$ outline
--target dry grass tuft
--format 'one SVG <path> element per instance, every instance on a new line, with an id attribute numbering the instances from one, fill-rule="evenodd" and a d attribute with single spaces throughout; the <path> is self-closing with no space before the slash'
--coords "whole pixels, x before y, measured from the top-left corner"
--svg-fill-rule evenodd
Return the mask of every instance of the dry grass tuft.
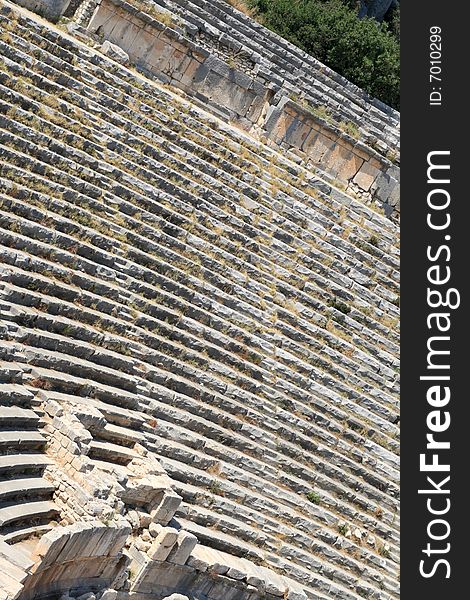
<path id="1" fill-rule="evenodd" d="M 226 0 L 226 2 L 236 9 L 248 16 L 253 18 L 256 14 L 256 10 L 254 8 L 250 7 L 248 2 L 245 0 Z"/>

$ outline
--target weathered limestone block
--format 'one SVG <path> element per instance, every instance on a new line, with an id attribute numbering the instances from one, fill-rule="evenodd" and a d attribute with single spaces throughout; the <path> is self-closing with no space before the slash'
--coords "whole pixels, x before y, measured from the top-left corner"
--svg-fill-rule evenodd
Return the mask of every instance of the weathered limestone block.
<path id="1" fill-rule="evenodd" d="M 202 60 L 204 59 L 199 60 L 193 56 L 192 56 L 181 76 L 179 80 L 181 85 L 186 86 L 189 91 L 195 82 L 202 66 Z"/>
<path id="2" fill-rule="evenodd" d="M 116 600 L 118 593 L 116 590 L 108 589 L 103 592 L 100 598 L 100 600 Z"/>
<path id="3" fill-rule="evenodd" d="M 28 572 L 12 563 L 11 561 L 5 558 L 0 557 L 0 582 L 4 583 L 3 582 L 2 578 L 8 576 L 12 578 L 16 583 L 22 584 L 28 577 Z M 0 594 L 2 591 L 0 588 Z"/>
<path id="4" fill-rule="evenodd" d="M 129 46 L 128 51 L 129 57 L 136 61 L 139 64 L 146 64 L 148 61 L 148 56 L 152 49 L 156 44 L 160 32 L 156 30 L 149 25 L 145 25 L 135 37 L 133 41 Z"/>
<path id="5" fill-rule="evenodd" d="M 41 537 L 32 554 L 33 566 L 28 570 L 30 574 L 23 580 L 28 599 L 34 597 L 33 591 L 45 595 L 67 591 L 72 588 L 85 591 L 90 589 L 90 583 L 94 581 L 93 586 L 110 587 L 114 580 L 126 570 L 129 559 L 121 553 L 131 530 L 127 523 L 114 527 L 108 527 L 97 521 L 75 523 L 71 526 L 56 527 Z"/>
<path id="6" fill-rule="evenodd" d="M 208 571 L 218 575 L 223 575 L 227 573 L 230 567 L 230 557 L 226 553 L 198 544 L 197 544 L 188 558 L 187 564 L 202 572 Z"/>
<path id="7" fill-rule="evenodd" d="M 14 576 L 10 571 L 10 563 L 1 559 L 0 562 L 0 579 L 2 586 L 0 590 L 0 600 L 14 600 L 18 598 L 23 588 L 22 583 L 16 580 Z"/>
<path id="8" fill-rule="evenodd" d="M 380 200 L 388 200 L 388 203 L 396 207 L 399 203 L 399 189 L 400 177 L 399 168 L 392 164 L 385 172 L 381 171 L 374 182 L 371 190 L 374 197 Z"/>
<path id="9" fill-rule="evenodd" d="M 162 561 L 166 560 L 178 538 L 178 532 L 176 529 L 168 527 L 163 527 L 157 536 L 147 554 L 153 560 L 157 560 Z"/>
<path id="10" fill-rule="evenodd" d="M 121 48 L 117 45 L 110 42 L 106 40 L 101 47 L 101 51 L 110 58 L 115 61 L 125 65 L 129 63 L 129 55 Z"/>
<path id="11" fill-rule="evenodd" d="M 207 594 L 208 598 L 212 600 L 253 600 L 257 596 L 252 594 L 256 592 L 256 589 L 246 583 L 238 584 L 232 580 L 223 576 L 219 576 L 214 582 Z"/>
<path id="12" fill-rule="evenodd" d="M 4 542 L 0 540 L 0 558 L 7 559 L 11 563 L 17 567 L 23 570 L 28 571 L 34 566 L 34 562 L 28 554 L 15 547 Z"/>
<path id="13" fill-rule="evenodd" d="M 352 151 L 352 147 L 347 148 L 341 144 L 340 140 L 336 140 L 332 148 L 323 156 L 322 163 L 322 168 L 331 173 L 334 174 L 337 179 L 341 179 L 340 174 L 344 172 L 344 177 L 343 181 L 348 181 L 351 177 L 355 175 L 356 171 L 354 167 L 354 159 Z M 352 158 L 353 162 L 353 166 L 348 164 Z"/>
<path id="14" fill-rule="evenodd" d="M 312 134 L 307 139 L 303 146 L 308 159 L 312 161 L 312 163 L 317 165 L 322 166 L 324 156 L 328 153 L 333 151 L 335 147 L 335 143 L 327 136 L 323 132 L 312 130 Z"/>
<path id="15" fill-rule="evenodd" d="M 359 186 L 363 190 L 367 192 L 370 190 L 372 185 L 377 178 L 380 174 L 380 169 L 371 161 L 367 161 L 369 162 L 364 163 L 355 176 L 353 182 Z"/>
<path id="16" fill-rule="evenodd" d="M 63 528 L 55 528 L 40 538 L 32 554 L 32 560 L 36 563 L 32 569 L 33 571 L 42 570 L 56 562 L 59 555 L 66 545 L 70 537 L 70 532 Z"/>
<path id="17" fill-rule="evenodd" d="M 108 527 L 98 522 L 76 523 L 67 527 L 56 527 L 44 535 L 37 544 L 33 552 L 32 558 L 35 562 L 34 571 L 43 570 L 55 564 L 65 563 L 72 560 L 78 560 L 85 558 L 104 556 L 114 556 L 118 554 L 124 545 L 130 530 L 128 526 L 124 525 L 117 527 Z"/>
<path id="18" fill-rule="evenodd" d="M 158 476 L 154 475 L 145 475 L 142 477 L 130 477 L 123 490 L 119 495 L 123 501 L 132 504 L 152 505 L 156 502 L 161 503 L 157 500 L 166 493 L 170 488 L 170 479 L 165 475 Z"/>
<path id="19" fill-rule="evenodd" d="M 162 525 L 166 525 L 170 522 L 181 503 L 182 499 L 180 496 L 171 490 L 168 490 L 163 493 L 160 503 L 150 511 L 151 520 Z"/>
<path id="20" fill-rule="evenodd" d="M 273 571 L 264 567 L 258 567 L 264 575 L 266 579 L 266 592 L 278 597 L 282 598 L 287 594 L 288 590 L 288 585 L 286 581 L 279 575 Z"/>
<path id="21" fill-rule="evenodd" d="M 180 531 L 175 545 L 168 556 L 168 561 L 175 564 L 180 565 L 185 564 L 197 543 L 197 538 L 192 534 L 188 532 L 184 531 Z"/>

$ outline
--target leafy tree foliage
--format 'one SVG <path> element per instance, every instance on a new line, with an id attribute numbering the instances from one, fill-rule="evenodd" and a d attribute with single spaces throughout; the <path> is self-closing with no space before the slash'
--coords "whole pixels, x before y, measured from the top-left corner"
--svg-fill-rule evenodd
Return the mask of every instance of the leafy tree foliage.
<path id="1" fill-rule="evenodd" d="M 250 0 L 252 5 L 265 25 L 307 52 L 311 54 L 365 90 L 371 95 L 394 107 L 399 109 L 399 45 L 395 31 L 390 31 L 387 22 L 379 23 L 370 18 L 359 19 L 357 13 L 359 3 L 354 0 Z"/>

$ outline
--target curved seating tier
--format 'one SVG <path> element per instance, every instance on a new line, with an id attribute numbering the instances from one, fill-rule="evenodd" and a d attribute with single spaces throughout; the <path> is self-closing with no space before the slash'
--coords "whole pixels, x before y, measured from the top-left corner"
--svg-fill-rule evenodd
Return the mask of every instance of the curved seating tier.
<path id="1" fill-rule="evenodd" d="M 109 423 L 90 442 L 90 460 L 122 466 L 133 460 L 136 441 L 158 457 L 183 501 L 174 519 L 206 546 L 260 563 L 302 584 L 309 598 L 386 599 L 398 597 L 398 425 L 399 258 L 397 226 L 383 215 L 310 174 L 283 155 L 228 126 L 182 98 L 24 12 L 4 7 L 0 14 L 0 146 L 0 233 L 2 344 L 0 352 L 2 384 L 11 399 L 0 408 L 0 449 L 14 446 L 19 452 L 0 456 L 0 527 L 13 526 L 19 514 L 38 515 L 38 528 L 57 518 L 50 485 L 41 475 L 44 440 L 40 430 L 41 402 L 86 402 L 100 410 Z M 2 481 L 3 462 L 18 475 Z M 17 383 L 10 383 L 16 368 L 22 374 Z M 191 2 L 191 11 L 208 3 Z M 17 499 L 28 496 L 28 506 Z"/>

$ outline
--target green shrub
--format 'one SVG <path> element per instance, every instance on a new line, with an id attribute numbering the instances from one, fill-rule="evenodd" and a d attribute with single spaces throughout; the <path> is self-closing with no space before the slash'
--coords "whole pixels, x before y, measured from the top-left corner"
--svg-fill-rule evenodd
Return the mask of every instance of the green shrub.
<path id="1" fill-rule="evenodd" d="M 351 308 L 345 303 L 341 301 L 337 300 L 336 296 L 335 298 L 329 298 L 327 302 L 328 306 L 332 307 L 340 312 L 344 314 L 348 314 L 351 312 Z"/>
<path id="2" fill-rule="evenodd" d="M 320 504 L 321 500 L 321 498 L 319 494 L 313 491 L 311 491 L 307 493 L 306 496 L 309 501 L 314 504 Z"/>
<path id="3" fill-rule="evenodd" d="M 250 0 L 250 5 L 257 10 L 258 16 L 264 25 L 312 55 L 363 89 L 371 95 L 398 109 L 399 105 L 400 74 L 399 69 L 399 42 L 386 22 L 379 23 L 369 18 L 359 19 L 353 2 L 343 2 L 339 0 Z M 393 27 L 398 27 L 394 22 Z"/>

